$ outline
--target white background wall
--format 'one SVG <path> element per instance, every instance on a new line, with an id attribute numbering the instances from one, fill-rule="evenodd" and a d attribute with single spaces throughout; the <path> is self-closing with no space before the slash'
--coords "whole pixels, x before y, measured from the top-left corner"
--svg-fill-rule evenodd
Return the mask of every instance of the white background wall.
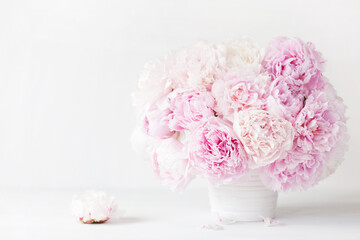
<path id="1" fill-rule="evenodd" d="M 360 75 L 360 1 L 228 1 L 224 0 L 178 1 L 143 0 L 119 1 L 101 1 L 45 0 L 23 1 L 0 1 L 0 188 L 26 188 L 30 187 L 61 188 L 72 187 L 87 188 L 160 186 L 153 175 L 151 167 L 132 152 L 129 140 L 135 119 L 131 103 L 130 92 L 134 90 L 138 75 L 145 62 L 164 55 L 167 51 L 189 44 L 198 39 L 204 39 L 214 42 L 227 41 L 243 34 L 251 36 L 264 46 L 273 38 L 281 35 L 298 36 L 307 41 L 312 41 L 328 60 L 326 74 L 348 106 L 348 126 L 351 137 L 349 150 L 346 155 L 346 160 L 334 175 L 321 183 L 319 187 L 338 186 L 350 187 L 360 190 L 360 146 L 360 113 L 359 109 Z M 191 187 L 203 184 L 197 181 Z"/>

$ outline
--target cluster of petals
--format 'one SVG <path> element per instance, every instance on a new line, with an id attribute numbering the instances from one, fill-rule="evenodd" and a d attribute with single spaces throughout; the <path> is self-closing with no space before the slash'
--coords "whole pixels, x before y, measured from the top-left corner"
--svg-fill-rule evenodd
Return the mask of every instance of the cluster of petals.
<path id="1" fill-rule="evenodd" d="M 294 123 L 295 135 L 293 147 L 287 154 L 285 158 L 277 160 L 271 165 L 264 167 L 262 174 L 265 184 L 274 190 L 283 191 L 305 189 L 315 185 L 319 180 L 324 178 L 333 173 L 343 159 L 344 150 L 346 149 L 347 136 L 344 115 L 345 111 L 345 107 L 341 99 L 337 96 L 335 91 L 329 83 L 323 91 L 315 91 L 306 99 L 304 108 L 299 113 Z"/>
<path id="2" fill-rule="evenodd" d="M 323 90 L 326 84 L 326 79 L 323 75 L 324 61 L 321 55 L 315 48 L 313 44 L 309 42 L 304 42 L 297 38 L 280 37 L 273 40 L 268 47 L 263 62 L 264 70 L 270 75 L 272 82 L 269 91 L 269 96 L 267 100 L 267 109 L 276 113 L 289 121 L 293 122 L 297 115 L 304 105 L 304 99 L 308 98 L 312 91 L 317 90 Z"/>

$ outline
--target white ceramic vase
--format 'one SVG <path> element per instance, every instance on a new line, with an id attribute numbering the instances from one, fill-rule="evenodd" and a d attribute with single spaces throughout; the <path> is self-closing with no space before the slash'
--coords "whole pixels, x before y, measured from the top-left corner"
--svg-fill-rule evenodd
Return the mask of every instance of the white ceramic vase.
<path id="1" fill-rule="evenodd" d="M 260 179 L 258 170 L 252 170 L 249 177 L 244 181 L 233 184 L 220 185 L 216 187 L 209 184 L 209 195 L 211 211 L 216 214 L 223 223 L 232 223 L 242 221 L 261 221 L 263 217 L 274 218 L 277 202 L 277 193 L 266 188 Z"/>

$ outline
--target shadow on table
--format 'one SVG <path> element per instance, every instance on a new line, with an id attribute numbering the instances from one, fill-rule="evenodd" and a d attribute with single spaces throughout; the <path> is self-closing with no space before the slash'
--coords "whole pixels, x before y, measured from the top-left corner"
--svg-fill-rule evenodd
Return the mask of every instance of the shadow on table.
<path id="1" fill-rule="evenodd" d="M 360 202 L 343 203 L 339 202 L 340 203 L 322 203 L 324 204 L 318 203 L 309 205 L 309 204 L 293 206 L 282 206 L 277 209 L 276 218 L 285 218 L 289 219 L 290 218 L 308 217 L 331 218 L 360 218 Z"/>
<path id="2" fill-rule="evenodd" d="M 113 219 L 106 224 L 128 224 L 142 222 L 146 220 L 134 217 L 120 217 L 122 218 L 114 219 Z"/>

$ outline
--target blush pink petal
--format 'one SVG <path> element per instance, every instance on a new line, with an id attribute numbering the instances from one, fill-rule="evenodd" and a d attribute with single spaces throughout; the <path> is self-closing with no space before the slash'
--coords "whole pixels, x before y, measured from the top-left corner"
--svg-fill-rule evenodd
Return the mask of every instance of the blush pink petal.
<path id="1" fill-rule="evenodd" d="M 270 79 L 267 74 L 258 74 L 250 69 L 242 67 L 243 68 L 232 68 L 219 80 L 215 82 L 212 88 L 212 93 L 215 97 L 217 104 L 216 111 L 222 116 L 232 122 L 235 112 L 251 109 L 265 109 L 266 103 L 267 90 L 270 83 Z"/>
<path id="2" fill-rule="evenodd" d="M 278 160 L 274 162 L 269 165 L 265 166 L 260 169 L 260 176 L 264 184 L 269 188 L 275 191 L 287 192 L 291 190 L 296 191 L 303 190 L 313 186 L 320 180 L 323 169 L 323 155 L 319 154 L 313 154 L 305 153 L 298 148 L 292 151 L 289 151 L 285 158 Z"/>
<path id="3" fill-rule="evenodd" d="M 248 169 L 247 164 L 248 160 L 248 156 L 245 151 L 242 144 L 233 131 L 231 125 L 227 122 L 216 117 L 212 117 L 205 121 L 193 131 L 189 144 L 189 156 L 191 163 L 196 171 L 201 175 L 206 176 L 212 184 L 219 185 L 224 183 L 228 183 L 240 178 L 248 173 Z"/>
<path id="4" fill-rule="evenodd" d="M 173 111 L 170 115 L 169 125 L 172 130 L 180 131 L 181 130 L 190 130 L 200 121 L 209 117 L 214 116 L 215 112 L 214 110 L 215 104 L 215 100 L 210 93 L 205 90 L 181 90 L 172 93 L 170 108 Z"/>
<path id="5" fill-rule="evenodd" d="M 275 39 L 269 44 L 263 62 L 264 69 L 271 75 L 273 80 L 280 76 L 285 77 L 289 77 L 302 82 L 304 94 L 307 95 L 314 89 L 323 89 L 325 83 L 322 74 L 325 62 L 320 53 L 315 48 L 313 44 L 309 42 L 305 43 L 301 39 L 297 38 L 280 37 Z"/>
<path id="6" fill-rule="evenodd" d="M 194 177 L 191 173 L 191 168 L 187 156 L 185 146 L 178 141 L 174 138 L 167 138 L 169 139 L 162 140 L 156 148 L 155 146 L 152 156 L 154 171 L 158 177 L 164 184 L 168 186 L 174 191 L 180 191 L 184 190 L 187 185 Z"/>
<path id="7" fill-rule="evenodd" d="M 225 47 L 221 45 L 216 45 L 203 41 L 199 41 L 194 44 L 173 52 L 168 56 L 165 68 L 167 69 L 173 88 L 194 88 L 202 86 L 209 90 L 218 77 L 224 70 L 226 62 L 225 51 Z"/>
<path id="8" fill-rule="evenodd" d="M 266 110 L 274 113 L 293 123 L 295 119 L 303 107 L 304 106 L 305 96 L 301 93 L 302 85 L 298 83 L 300 82 L 295 80 L 290 77 L 279 76 L 275 79 L 272 82 L 269 89 L 269 96 L 267 97 L 267 101 Z"/>
<path id="9" fill-rule="evenodd" d="M 250 165 L 251 168 L 256 168 L 267 165 L 284 156 L 288 150 L 292 149 L 294 136 L 294 130 L 291 123 L 275 115 L 263 110 L 248 110 L 237 113 L 234 122 L 233 126 L 236 134 L 243 144 L 246 152 L 252 157 L 252 161 Z"/>
<path id="10" fill-rule="evenodd" d="M 154 138 L 163 139 L 171 137 L 175 132 L 170 129 L 169 124 L 169 116 L 172 112 L 168 107 L 160 106 L 159 105 L 155 103 L 155 104 L 151 105 L 149 109 L 147 110 L 143 119 L 143 130 L 147 135 L 152 137 Z"/>

